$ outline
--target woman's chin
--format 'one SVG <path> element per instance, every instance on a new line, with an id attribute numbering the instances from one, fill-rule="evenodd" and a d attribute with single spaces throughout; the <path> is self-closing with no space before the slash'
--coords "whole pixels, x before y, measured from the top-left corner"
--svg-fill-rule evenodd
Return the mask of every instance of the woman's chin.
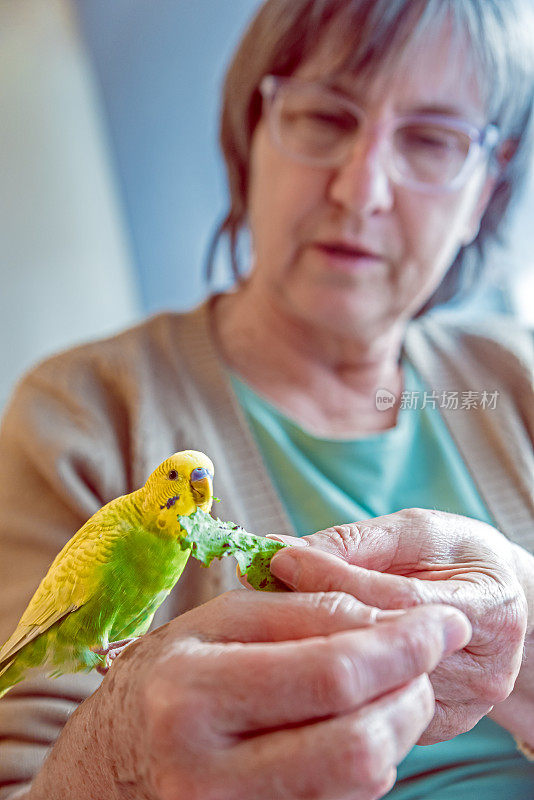
<path id="1" fill-rule="evenodd" d="M 326 327 L 347 334 L 350 330 L 359 331 L 365 330 L 369 326 L 373 327 L 379 322 L 392 322 L 395 303 L 389 301 L 389 294 L 385 288 L 381 291 L 375 288 L 369 290 L 351 291 L 334 291 L 320 287 L 315 290 L 309 290 L 295 298 L 294 308 L 298 310 L 300 316 L 305 318 L 308 323 L 321 328 Z"/>
<path id="2" fill-rule="evenodd" d="M 370 294 L 328 298 L 327 293 L 323 293 L 321 297 L 316 297 L 312 303 L 310 297 L 306 303 L 301 301 L 298 307 L 299 315 L 307 324 L 337 336 L 363 338 L 378 334 L 382 330 L 389 328 L 395 322 L 396 316 L 392 306 L 384 302 L 385 298 Z"/>

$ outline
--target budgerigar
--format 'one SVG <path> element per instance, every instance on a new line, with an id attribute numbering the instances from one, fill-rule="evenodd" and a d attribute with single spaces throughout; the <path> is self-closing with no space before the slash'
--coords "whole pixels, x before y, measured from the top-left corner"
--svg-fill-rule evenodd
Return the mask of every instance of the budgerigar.
<path id="1" fill-rule="evenodd" d="M 208 513 L 212 504 L 212 482 L 214 470 L 211 460 L 201 452 L 190 450 L 174 454 L 157 467 L 140 489 L 111 501 L 94 514 L 67 543 L 55 559 L 36 591 L 14 632 L 0 650 L 0 697 L 23 678 L 29 669 L 38 668 L 53 676 L 95 668 L 104 672 L 115 656 L 134 638 L 146 632 L 156 610 L 179 579 L 191 551 L 179 545 L 179 536 L 184 533 L 178 521 L 178 515 L 190 515 L 199 508 Z"/>

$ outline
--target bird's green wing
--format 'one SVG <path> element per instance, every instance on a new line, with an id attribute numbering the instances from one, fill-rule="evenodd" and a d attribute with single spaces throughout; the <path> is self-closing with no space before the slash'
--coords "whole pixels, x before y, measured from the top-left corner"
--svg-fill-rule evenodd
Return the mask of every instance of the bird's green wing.
<path id="1" fill-rule="evenodd" d="M 124 532 L 119 516 L 107 504 L 106 515 L 100 518 L 96 514 L 70 539 L 54 560 L 49 570 L 37 589 L 11 637 L 5 642 L 0 651 L 0 669 L 4 666 L 4 662 L 9 659 L 23 647 L 67 615 L 83 606 L 93 595 L 98 588 L 100 568 L 106 565 L 111 557 L 114 543 Z"/>

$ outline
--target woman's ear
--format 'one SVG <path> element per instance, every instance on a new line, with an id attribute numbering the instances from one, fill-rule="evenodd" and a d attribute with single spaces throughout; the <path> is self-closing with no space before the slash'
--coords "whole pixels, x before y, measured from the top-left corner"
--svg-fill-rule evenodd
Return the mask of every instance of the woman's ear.
<path id="1" fill-rule="evenodd" d="M 481 220 L 486 210 L 500 175 L 514 155 L 517 149 L 518 143 L 516 140 L 508 139 L 499 146 L 492 157 L 492 162 L 489 167 L 487 176 L 483 185 L 469 221 L 466 226 L 465 233 L 462 242 L 462 246 L 467 246 L 472 243 L 478 234 L 480 227 Z"/>
<path id="2" fill-rule="evenodd" d="M 495 164 L 495 168 L 498 173 L 505 169 L 517 150 L 520 141 L 513 139 L 507 139 L 499 145 L 494 156 Z"/>

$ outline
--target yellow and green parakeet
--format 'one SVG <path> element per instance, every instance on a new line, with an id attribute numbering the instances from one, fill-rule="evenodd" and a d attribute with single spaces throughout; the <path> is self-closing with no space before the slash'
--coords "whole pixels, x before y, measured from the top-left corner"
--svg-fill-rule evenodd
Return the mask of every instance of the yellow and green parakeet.
<path id="1" fill-rule="evenodd" d="M 212 484 L 214 468 L 210 459 L 201 452 L 189 450 L 174 454 L 157 467 L 140 489 L 111 501 L 94 514 L 67 543 L 57 556 L 36 591 L 12 635 L 0 649 L 0 697 L 23 678 L 29 669 L 38 668 L 53 676 L 95 668 L 104 673 L 112 658 L 132 639 L 146 632 L 157 609 L 179 579 L 190 553 L 179 541 L 184 532 L 177 517 L 187 517 L 198 510 L 209 512 L 213 501 Z"/>

